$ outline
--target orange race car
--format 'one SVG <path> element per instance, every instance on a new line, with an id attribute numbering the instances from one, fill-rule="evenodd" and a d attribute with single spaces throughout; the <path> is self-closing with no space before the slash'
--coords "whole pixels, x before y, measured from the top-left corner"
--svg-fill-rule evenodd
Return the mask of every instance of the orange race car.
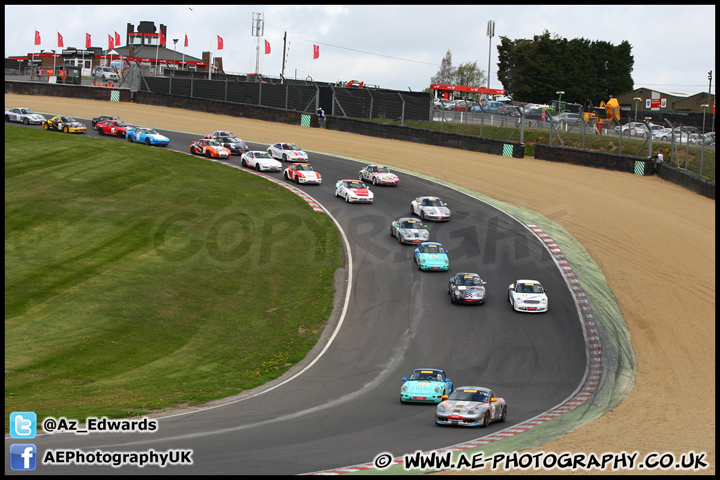
<path id="1" fill-rule="evenodd" d="M 203 155 L 209 158 L 229 158 L 230 154 L 230 150 L 220 144 L 217 140 L 204 138 L 194 141 L 189 148 L 191 154 L 198 155 Z"/>

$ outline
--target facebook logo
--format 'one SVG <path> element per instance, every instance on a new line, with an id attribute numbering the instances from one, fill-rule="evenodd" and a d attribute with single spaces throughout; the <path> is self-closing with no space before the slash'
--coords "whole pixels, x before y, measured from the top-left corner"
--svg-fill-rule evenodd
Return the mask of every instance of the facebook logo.
<path id="1" fill-rule="evenodd" d="M 36 437 L 36 432 L 37 418 L 35 412 L 12 412 L 10 415 L 10 434 L 11 438 L 22 439 L 31 439 Z"/>
<path id="2" fill-rule="evenodd" d="M 12 470 L 28 471 L 36 469 L 36 457 L 37 449 L 35 444 L 12 444 L 10 447 L 10 466 Z"/>

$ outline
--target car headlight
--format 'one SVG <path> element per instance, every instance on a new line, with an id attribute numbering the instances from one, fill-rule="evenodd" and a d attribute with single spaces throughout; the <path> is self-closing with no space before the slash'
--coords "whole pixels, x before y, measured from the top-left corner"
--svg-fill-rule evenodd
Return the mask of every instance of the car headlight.
<path id="1" fill-rule="evenodd" d="M 442 413 L 446 412 L 446 407 L 444 403 L 440 403 L 439 405 L 438 403 L 437 411 Z"/>
<path id="2" fill-rule="evenodd" d="M 467 411 L 467 414 L 470 415 L 474 415 L 478 413 L 478 408 L 476 407 Z"/>
<path id="3" fill-rule="evenodd" d="M 403 385 L 401 389 L 404 393 L 405 392 L 408 390 L 408 387 L 405 385 Z"/>
<path id="4" fill-rule="evenodd" d="M 437 393 L 439 393 L 441 390 L 439 386 L 437 387 L 435 387 L 434 391 Z"/>
<path id="5" fill-rule="evenodd" d="M 547 298 L 543 298 L 541 301 L 542 304 L 547 304 L 548 301 Z"/>
<path id="6" fill-rule="evenodd" d="M 447 266 L 449 264 L 449 260 L 446 258 L 445 258 L 444 262 Z"/>

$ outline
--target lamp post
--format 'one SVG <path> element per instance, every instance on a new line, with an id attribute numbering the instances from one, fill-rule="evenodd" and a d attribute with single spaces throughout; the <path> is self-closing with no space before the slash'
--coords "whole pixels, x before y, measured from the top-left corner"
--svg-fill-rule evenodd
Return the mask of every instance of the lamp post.
<path id="1" fill-rule="evenodd" d="M 702 104 L 701 107 L 703 110 L 703 134 L 701 137 L 702 146 L 701 151 L 700 175 L 702 175 L 703 168 L 704 152 L 705 140 L 704 136 L 705 132 L 705 121 L 706 111 L 709 106 L 708 104 Z"/>
<path id="2" fill-rule="evenodd" d="M 642 98 L 640 97 L 634 97 L 635 105 L 635 123 L 637 123 L 637 114 L 638 102 L 642 100 Z"/>
<path id="3" fill-rule="evenodd" d="M 487 35 L 489 38 L 489 46 L 488 65 L 488 69 L 487 88 L 489 91 L 490 83 L 490 76 L 491 54 L 491 47 L 492 39 L 494 35 L 495 31 L 495 23 L 493 20 L 489 20 L 487 26 Z M 490 92 L 486 93 L 486 97 L 489 101 L 489 93 Z"/>
<path id="4" fill-rule="evenodd" d="M 173 38 L 174 47 L 174 51 L 173 62 L 176 62 L 176 51 L 177 42 L 180 40 L 176 38 L 174 40 Z M 177 64 L 176 63 L 173 65 L 177 66 Z"/>
<path id="5" fill-rule="evenodd" d="M 565 91 L 556 91 L 556 94 L 559 96 L 558 101 L 557 110 L 556 115 L 561 109 L 561 99 L 563 94 L 565 94 Z"/>

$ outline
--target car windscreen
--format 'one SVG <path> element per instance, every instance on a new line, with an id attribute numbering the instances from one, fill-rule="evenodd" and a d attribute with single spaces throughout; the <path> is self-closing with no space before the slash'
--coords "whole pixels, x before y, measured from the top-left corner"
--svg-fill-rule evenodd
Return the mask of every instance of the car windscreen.
<path id="1" fill-rule="evenodd" d="M 443 202 L 441 200 L 437 199 L 424 199 L 422 203 L 423 206 L 435 206 L 439 207 L 443 206 Z"/>
<path id="2" fill-rule="evenodd" d="M 359 182 L 346 182 L 346 187 L 349 188 L 353 188 L 357 189 L 358 188 L 362 189 L 365 188 L 365 185 Z"/>
<path id="3" fill-rule="evenodd" d="M 456 400 L 478 402 L 488 402 L 488 396 L 485 392 L 477 390 L 471 389 L 457 389 L 449 395 L 448 400 Z"/>
<path id="4" fill-rule="evenodd" d="M 410 376 L 409 380 L 414 381 L 443 381 L 442 375 L 440 372 L 428 371 L 414 371 Z"/>
<path id="5" fill-rule="evenodd" d="M 414 229 L 423 228 L 423 226 L 419 223 L 420 222 L 408 220 L 410 221 L 406 221 L 400 222 L 400 228 L 407 229 Z"/>
<path id="6" fill-rule="evenodd" d="M 421 247 L 421 252 L 424 253 L 445 253 L 439 245 L 425 245 Z"/>

